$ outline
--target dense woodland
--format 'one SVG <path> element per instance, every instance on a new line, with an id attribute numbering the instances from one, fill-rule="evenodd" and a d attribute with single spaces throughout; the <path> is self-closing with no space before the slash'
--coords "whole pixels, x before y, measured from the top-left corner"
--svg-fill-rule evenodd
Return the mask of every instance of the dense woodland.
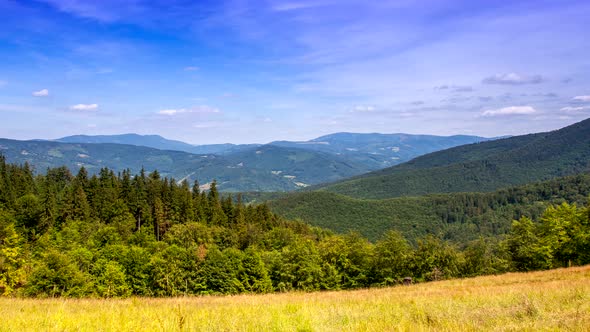
<path id="1" fill-rule="evenodd" d="M 405 276 L 421 281 L 515 271 L 524 271 L 590 263 L 590 210 L 565 203 L 548 209 L 535 221 L 525 217 L 513 222 L 510 232 L 505 237 L 482 237 L 460 245 L 429 235 L 409 241 L 396 231 L 388 231 L 377 241 L 371 242 L 357 233 L 338 234 L 300 222 L 286 220 L 272 213 L 266 205 L 244 205 L 239 198 L 220 197 L 214 183 L 208 192 L 201 192 L 198 185 L 161 177 L 157 171 L 133 175 L 126 171 L 116 174 L 108 169 L 102 169 L 97 175 L 89 176 L 84 167 L 74 176 L 65 167 L 48 169 L 45 175 L 35 176 L 28 165 L 7 164 L 0 156 L 0 294 L 11 296 L 51 297 L 58 296 L 84 297 L 171 296 L 194 294 L 233 294 L 247 292 L 263 293 L 275 291 L 345 289 L 398 284 Z"/>
<path id="2" fill-rule="evenodd" d="M 566 203 L 582 206 L 586 204 L 590 195 L 590 174 L 584 173 L 577 175 L 502 189 L 493 192 L 483 193 L 477 192 L 427 195 L 415 197 L 401 197 L 377 200 L 355 198 L 324 191 L 302 192 L 284 194 L 273 197 L 267 194 L 265 198 L 270 197 L 269 205 L 272 211 L 290 219 L 300 219 L 313 225 L 344 233 L 351 231 L 357 231 L 372 241 L 376 241 L 388 230 L 395 229 L 401 232 L 411 243 L 430 234 L 452 242 L 462 244 L 476 239 L 480 236 L 495 237 L 507 234 L 510 230 L 512 220 L 524 216 L 538 221 L 548 206 Z"/>
<path id="3" fill-rule="evenodd" d="M 469 192 L 487 192 L 510 186 L 522 185 L 590 171 L 590 118 L 569 126 L 552 132 L 525 135 L 461 146 L 421 156 L 402 164 L 331 184 L 320 185 L 309 189 L 320 189 L 356 198 L 381 199 L 406 196 L 414 196 L 438 193 Z"/>

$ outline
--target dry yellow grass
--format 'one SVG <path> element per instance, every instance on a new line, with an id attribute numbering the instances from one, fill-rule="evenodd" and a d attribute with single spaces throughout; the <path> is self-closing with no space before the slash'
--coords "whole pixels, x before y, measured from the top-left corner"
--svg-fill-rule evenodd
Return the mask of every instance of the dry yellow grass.
<path id="1" fill-rule="evenodd" d="M 135 298 L 120 300 L 74 299 L 0 299 L 0 331 L 277 331 L 487 331 L 553 331 L 557 330 L 590 331 L 590 266 L 530 273 L 519 273 L 428 283 L 410 286 L 353 291 L 212 297 L 194 297 L 161 299 Z"/>

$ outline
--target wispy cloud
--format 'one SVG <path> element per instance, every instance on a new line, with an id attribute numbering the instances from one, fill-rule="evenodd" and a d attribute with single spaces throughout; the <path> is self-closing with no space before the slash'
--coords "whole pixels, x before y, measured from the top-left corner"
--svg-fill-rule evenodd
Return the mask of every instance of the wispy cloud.
<path id="1" fill-rule="evenodd" d="M 577 96 L 572 99 L 573 101 L 580 102 L 590 102 L 590 95 L 583 95 L 581 96 Z"/>
<path id="2" fill-rule="evenodd" d="M 6 81 L 0 80 L 0 88 L 1 88 L 7 85 L 9 83 Z"/>
<path id="3" fill-rule="evenodd" d="M 374 112 L 376 111 L 376 107 L 371 105 L 358 105 L 354 107 L 353 108 L 350 112 L 363 113 Z"/>
<path id="4" fill-rule="evenodd" d="M 186 113 L 189 111 L 185 109 L 165 109 L 157 112 L 158 114 L 163 115 L 169 115 L 169 116 Z"/>
<path id="5" fill-rule="evenodd" d="M 214 113 L 218 113 L 222 112 L 219 109 L 205 105 L 202 105 L 191 108 L 169 109 L 164 109 L 157 112 L 157 113 L 161 115 L 172 116 L 184 114 L 201 114 Z"/>
<path id="6" fill-rule="evenodd" d="M 488 84 L 515 85 L 534 84 L 538 84 L 543 82 L 544 78 L 540 75 L 533 75 L 529 76 L 525 75 L 521 75 L 514 73 L 509 73 L 505 74 L 497 74 L 483 79 L 481 83 Z"/>
<path id="7" fill-rule="evenodd" d="M 218 97 L 224 99 L 228 99 L 237 98 L 238 96 L 237 94 L 229 92 L 227 92 L 222 94 Z"/>
<path id="8" fill-rule="evenodd" d="M 454 92 L 471 92 L 474 90 L 473 87 L 469 86 L 446 85 L 441 85 L 439 86 L 435 86 L 434 89 L 437 90 L 448 90 Z"/>
<path id="9" fill-rule="evenodd" d="M 103 0 L 99 1 L 91 0 L 40 0 L 51 5 L 63 12 L 81 17 L 94 19 L 103 22 L 111 22 L 119 20 L 125 14 L 137 13 L 141 11 L 138 0 L 119 1 L 117 0 Z"/>
<path id="10" fill-rule="evenodd" d="M 66 109 L 78 101 L 101 102 L 100 107 L 77 107 L 77 116 L 92 118 L 101 129 L 122 127 L 121 122 L 136 130 L 183 136 L 192 141 L 209 140 L 247 141 L 281 138 L 294 139 L 297 134 L 312 137 L 327 131 L 405 131 L 446 134 L 472 129 L 483 135 L 513 134 L 557 128 L 557 115 L 580 117 L 586 114 L 574 107 L 586 105 L 584 99 L 571 99 L 577 95 L 584 95 L 590 80 L 580 69 L 585 68 L 590 41 L 579 37 L 586 33 L 590 4 L 581 0 L 561 3 L 546 1 L 530 6 L 524 1 L 456 1 L 260 0 L 187 1 L 183 0 L 64 0 L 0 1 L 0 38 L 20 47 L 7 55 L 14 60 L 0 63 L 1 78 L 11 83 L 0 91 L 3 97 L 12 103 L 29 104 L 32 88 L 21 91 L 19 87 L 51 88 L 51 99 Z M 34 118 L 47 124 L 43 128 L 68 128 L 64 119 L 49 111 Z M 501 108 L 509 105 L 530 105 L 538 110 L 524 121 L 513 121 L 508 114 L 525 114 L 530 111 Z M 11 131 L 27 121 L 23 118 L 3 119 L 0 131 Z M 217 124 L 208 121 L 219 121 L 227 125 L 213 129 L 216 135 L 206 135 L 192 126 L 210 127 Z M 64 72 L 68 73 L 58 85 L 67 95 L 54 91 L 53 78 Z M 16 75 L 30 71 L 30 61 L 36 61 L 38 72 L 33 78 Z M 93 100 L 85 93 L 100 85 L 101 100 Z M 267 116 L 274 120 L 266 131 L 255 130 Z M 317 118 L 334 118 L 334 126 L 327 130 Z M 220 114 L 197 105 L 217 104 L 224 112 Z M 240 96 L 238 101 L 220 95 L 227 90 Z M 555 92 L 559 97 L 534 95 L 541 92 Z M 537 116 L 548 116 L 541 122 L 531 121 Z M 96 75 L 112 71 L 99 68 L 115 68 L 111 75 Z M 568 85 L 560 82 L 569 77 L 573 79 Z"/>
<path id="11" fill-rule="evenodd" d="M 82 111 L 94 111 L 98 109 L 98 104 L 76 104 L 76 105 L 69 106 L 71 110 Z"/>
<path id="12" fill-rule="evenodd" d="M 470 86 L 456 86 L 451 90 L 454 92 L 472 92 L 474 89 Z"/>
<path id="13" fill-rule="evenodd" d="M 569 107 L 564 107 L 560 109 L 560 111 L 565 112 L 578 112 L 583 111 L 590 110 L 590 106 L 585 106 L 575 107 L 567 106 Z"/>
<path id="14" fill-rule="evenodd" d="M 501 108 L 499 109 L 487 110 L 482 113 L 483 117 L 505 116 L 510 115 L 526 115 L 536 113 L 536 111 L 533 107 L 529 106 L 511 106 L 509 107 Z"/>
<path id="15" fill-rule="evenodd" d="M 45 97 L 49 96 L 49 90 L 47 89 L 43 89 L 41 90 L 32 92 L 32 96 L 39 97 Z"/>
<path id="16" fill-rule="evenodd" d="M 303 1 L 278 1 L 271 5 L 272 10 L 277 11 L 293 11 L 300 10 L 329 5 L 334 3 L 334 1 Z"/>

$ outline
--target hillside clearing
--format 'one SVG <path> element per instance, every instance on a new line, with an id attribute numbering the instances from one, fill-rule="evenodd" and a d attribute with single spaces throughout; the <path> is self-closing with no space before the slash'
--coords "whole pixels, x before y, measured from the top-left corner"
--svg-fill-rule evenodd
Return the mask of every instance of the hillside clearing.
<path id="1" fill-rule="evenodd" d="M 427 283 L 409 286 L 351 291 L 257 295 L 188 297 L 172 298 L 134 298 L 121 300 L 75 299 L 0 299 L 0 331 L 180 331 L 184 330 L 213 331 L 407 331 L 435 330 L 452 331 L 479 331 L 483 330 L 506 331 L 518 330 L 541 331 L 557 330 L 586 331 L 590 330 L 590 266 L 529 273 L 519 273 Z"/>

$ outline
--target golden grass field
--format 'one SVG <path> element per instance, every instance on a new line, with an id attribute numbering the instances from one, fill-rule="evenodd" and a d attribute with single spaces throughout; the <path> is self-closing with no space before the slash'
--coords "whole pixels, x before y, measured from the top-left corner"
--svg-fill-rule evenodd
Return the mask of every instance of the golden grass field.
<path id="1" fill-rule="evenodd" d="M 0 331 L 302 331 L 510 331 L 554 331 L 559 330 L 590 331 L 590 266 L 531 273 L 518 273 L 427 283 L 410 286 L 351 291 L 257 295 L 188 297 L 172 298 L 139 298 L 102 300 L 98 299 L 26 299 L 0 298 Z"/>

